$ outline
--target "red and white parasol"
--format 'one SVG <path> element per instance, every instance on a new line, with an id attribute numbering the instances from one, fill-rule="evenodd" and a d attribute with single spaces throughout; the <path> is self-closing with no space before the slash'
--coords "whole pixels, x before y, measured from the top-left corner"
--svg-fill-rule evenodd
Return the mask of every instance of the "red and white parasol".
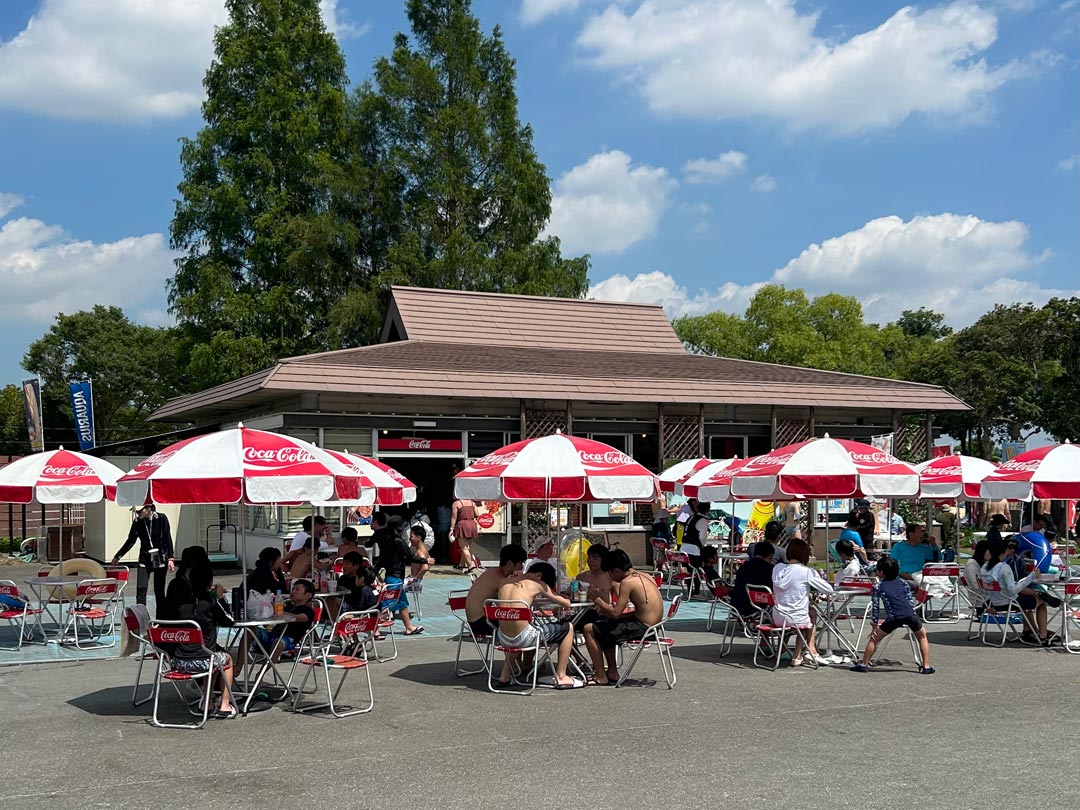
<path id="1" fill-rule="evenodd" d="M 0 469 L 0 502 L 25 504 L 35 502 L 43 504 L 95 503 L 115 496 L 115 483 L 124 474 L 123 470 L 102 459 L 67 450 L 62 447 L 57 450 L 46 451 L 21 458 Z"/>
<path id="2" fill-rule="evenodd" d="M 357 469 L 340 461 L 328 452 L 295 437 L 245 428 L 242 424 L 235 428 L 191 438 L 172 445 L 147 458 L 117 481 L 117 504 L 124 506 L 140 505 L 148 501 L 165 504 L 236 503 L 266 504 L 359 499 L 361 495 L 360 474 Z"/>
<path id="3" fill-rule="evenodd" d="M 583 438 L 556 433 L 548 436 L 520 441 L 502 448 L 478 460 L 455 476 L 455 496 L 463 498 L 515 502 L 542 501 L 583 502 L 628 501 L 654 501 L 659 495 L 657 477 L 624 453 L 606 444 Z"/>
<path id="4" fill-rule="evenodd" d="M 396 470 L 380 461 L 348 452 L 327 451 L 337 459 L 355 468 L 360 474 L 361 497 L 350 501 L 330 501 L 317 503 L 318 506 L 370 506 L 376 504 L 383 506 L 399 506 L 416 500 L 416 485 Z"/>
<path id="5" fill-rule="evenodd" d="M 1005 499 L 1025 501 L 1034 499 L 1069 500 L 1080 498 L 1080 447 L 1067 442 L 1027 451 L 1002 464 L 984 478 L 980 488 L 981 497 L 992 500 Z"/>
<path id="6" fill-rule="evenodd" d="M 732 476 L 731 491 L 735 497 L 765 499 L 804 498 L 840 498 L 861 495 L 883 497 L 912 497 L 919 493 L 919 474 L 912 466 L 873 446 L 858 442 L 831 438 L 826 434 L 824 438 L 814 439 L 780 448 L 762 456 L 751 459 Z"/>
<path id="7" fill-rule="evenodd" d="M 696 472 L 713 463 L 711 460 L 703 457 L 698 459 L 691 459 L 679 462 L 669 467 L 659 474 L 658 479 L 661 492 L 678 492 L 680 485 Z"/>
<path id="8" fill-rule="evenodd" d="M 915 466 L 920 476 L 920 497 L 938 500 L 982 500 L 980 493 L 980 484 L 985 477 L 996 469 L 996 464 L 979 458 L 958 454 L 938 457 Z"/>
<path id="9" fill-rule="evenodd" d="M 694 497 L 700 501 L 717 502 L 729 502 L 735 500 L 731 493 L 731 480 L 736 471 L 740 469 L 748 463 L 748 459 L 732 458 L 714 462 L 692 474 L 681 486 L 682 493 L 688 497 Z"/>

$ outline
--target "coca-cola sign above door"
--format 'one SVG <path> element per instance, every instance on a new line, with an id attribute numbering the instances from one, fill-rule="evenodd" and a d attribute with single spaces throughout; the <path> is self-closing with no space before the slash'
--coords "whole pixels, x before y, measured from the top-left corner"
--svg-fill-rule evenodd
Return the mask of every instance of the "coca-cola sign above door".
<path id="1" fill-rule="evenodd" d="M 462 452 L 462 442 L 460 438 L 456 439 L 401 438 L 388 438 L 378 437 L 378 449 L 380 453 L 391 451 L 422 452 Z"/>

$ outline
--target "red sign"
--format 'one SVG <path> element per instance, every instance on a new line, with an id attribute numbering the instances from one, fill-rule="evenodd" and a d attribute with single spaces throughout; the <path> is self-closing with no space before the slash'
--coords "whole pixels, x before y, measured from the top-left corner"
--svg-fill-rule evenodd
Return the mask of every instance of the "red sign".
<path id="1" fill-rule="evenodd" d="M 495 525 L 495 516 L 489 513 L 479 514 L 477 518 L 477 523 L 480 528 L 485 530 L 490 529 Z"/>
<path id="2" fill-rule="evenodd" d="M 442 439 L 408 438 L 404 439 L 394 438 L 380 438 L 378 442 L 378 448 L 380 452 L 391 450 L 418 452 L 460 452 L 462 448 L 462 439 Z"/>

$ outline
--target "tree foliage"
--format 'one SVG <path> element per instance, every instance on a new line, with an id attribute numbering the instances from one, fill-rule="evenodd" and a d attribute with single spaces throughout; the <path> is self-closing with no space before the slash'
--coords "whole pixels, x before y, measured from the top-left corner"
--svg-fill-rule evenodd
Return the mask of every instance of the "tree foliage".
<path id="1" fill-rule="evenodd" d="M 388 248 L 380 283 L 404 283 L 428 287 L 579 297 L 587 290 L 588 258 L 563 259 L 557 238 L 537 239 L 551 212 L 550 181 L 532 146 L 532 128 L 519 122 L 515 86 L 516 70 L 497 26 L 489 37 L 482 32 L 468 0 L 409 0 L 407 8 L 413 39 L 399 32 L 390 56 L 376 60 L 372 81 L 359 89 L 356 103 L 366 129 L 360 142 L 377 161 L 378 188 L 399 190 L 398 206 L 391 211 L 400 218 L 400 230 Z"/>
<path id="2" fill-rule="evenodd" d="M 23 367 L 41 377 L 43 414 L 48 448 L 61 443 L 78 447 L 67 385 L 70 380 L 90 378 L 93 383 L 94 412 L 98 445 L 160 432 L 161 427 L 145 421 L 151 412 L 180 390 L 183 368 L 178 361 L 178 342 L 175 330 L 133 324 L 118 307 L 99 307 L 69 315 L 59 314 L 47 334 L 30 345 L 22 361 Z"/>
<path id="3" fill-rule="evenodd" d="M 326 348 L 330 307 L 354 282 L 355 230 L 335 204 L 335 192 L 345 182 L 340 172 L 346 167 L 346 80 L 344 60 L 333 36 L 325 30 L 317 0 L 226 0 L 231 21 L 215 33 L 215 58 L 205 77 L 204 127 L 194 139 L 182 139 L 180 195 L 171 228 L 172 247 L 180 253 L 168 295 L 186 337 L 194 388 L 217 383 L 266 367 L 282 356 Z"/>

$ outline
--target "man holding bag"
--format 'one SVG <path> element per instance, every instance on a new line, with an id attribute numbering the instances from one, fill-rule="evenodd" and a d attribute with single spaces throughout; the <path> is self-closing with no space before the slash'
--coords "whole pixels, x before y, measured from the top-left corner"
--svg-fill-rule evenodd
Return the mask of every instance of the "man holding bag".
<path id="1" fill-rule="evenodd" d="M 153 575 L 156 605 L 159 612 L 165 601 L 167 572 L 175 570 L 174 549 L 170 525 L 166 516 L 158 514 L 152 502 L 136 508 L 136 515 L 124 544 L 111 561 L 111 566 L 117 566 L 120 560 L 136 543 L 140 543 L 136 588 L 136 602 L 145 606 L 150 575 Z"/>

